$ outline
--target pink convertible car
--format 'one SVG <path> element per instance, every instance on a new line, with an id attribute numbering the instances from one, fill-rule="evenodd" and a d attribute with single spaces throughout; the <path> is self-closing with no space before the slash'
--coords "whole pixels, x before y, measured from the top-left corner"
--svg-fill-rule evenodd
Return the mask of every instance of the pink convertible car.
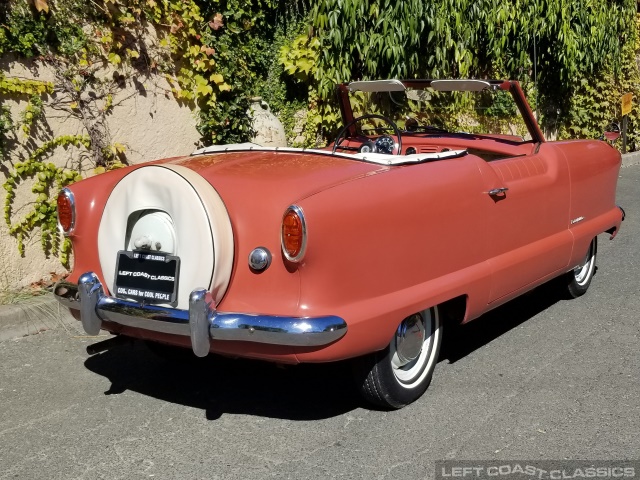
<path id="1" fill-rule="evenodd" d="M 594 275 L 598 235 L 607 232 L 613 239 L 625 214 L 614 202 L 621 155 L 605 141 L 546 141 L 517 81 L 488 80 L 379 80 L 339 85 L 338 94 L 344 125 L 333 143 L 325 149 L 269 148 L 248 144 L 207 147 L 184 157 L 159 160 L 106 173 L 66 187 L 57 198 L 60 230 L 72 240 L 75 263 L 71 275 L 54 287 L 57 299 L 76 314 L 90 335 L 104 329 L 116 335 L 143 339 L 156 346 L 192 349 L 197 357 L 212 353 L 291 364 L 353 359 L 355 377 L 365 398 L 386 408 L 399 408 L 419 398 L 429 385 L 441 345 L 443 318 L 463 324 L 553 278 L 573 298 L 585 293 Z"/>

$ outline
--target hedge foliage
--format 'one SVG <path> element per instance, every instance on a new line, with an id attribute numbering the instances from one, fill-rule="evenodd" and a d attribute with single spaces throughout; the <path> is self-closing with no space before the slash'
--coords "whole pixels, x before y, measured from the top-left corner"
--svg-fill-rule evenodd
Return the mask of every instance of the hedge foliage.
<path id="1" fill-rule="evenodd" d="M 635 62 L 637 37 L 636 2 L 629 0 L 515 0 L 509 3 L 498 0 L 403 0 L 299 0 L 291 2 L 272 0 L 51 0 L 13 0 L 0 6 L 0 54 L 10 52 L 26 57 L 57 56 L 89 62 L 101 60 L 115 64 L 128 63 L 167 75 L 176 97 L 200 107 L 199 127 L 204 143 L 223 143 L 247 140 L 253 133 L 246 115 L 250 95 L 263 95 L 291 131 L 293 114 L 301 107 L 311 108 L 308 122 L 329 129 L 339 120 L 331 104 L 336 83 L 357 79 L 383 78 L 506 77 L 537 84 L 532 103 L 537 103 L 543 127 L 562 136 L 593 136 L 608 121 L 619 116 L 617 96 L 624 90 L 634 90 L 639 82 Z M 157 29 L 164 50 L 154 50 L 143 42 L 147 24 Z M 307 128 L 308 136 L 331 133 Z M 91 30 L 100 38 L 97 46 Z"/>
<path id="2" fill-rule="evenodd" d="M 353 79 L 402 78 L 508 77 L 527 83 L 536 82 L 538 105 L 542 126 L 563 136 L 597 136 L 612 118 L 620 117 L 618 96 L 624 91 L 637 91 L 638 77 L 636 62 L 636 2 L 632 0 L 617 0 L 606 2 L 595 0 L 515 0 L 511 2 L 496 0 L 406 0 L 402 2 L 391 0 L 316 0 L 311 17 L 316 36 L 320 41 L 314 78 L 320 98 L 328 100 L 336 83 Z M 635 146 L 637 136 L 634 131 L 633 140 Z"/>
<path id="3" fill-rule="evenodd" d="M 5 219 L 20 242 L 40 227 L 44 251 L 64 249 L 53 238 L 53 197 L 56 187 L 83 177 L 80 164 L 57 167 L 42 163 L 54 148 L 86 149 L 97 173 L 126 163 L 126 147 L 110 137 L 103 120 L 118 106 L 113 104 L 114 93 L 128 81 L 160 74 L 166 78 L 176 101 L 190 104 L 198 113 L 198 128 L 204 144 L 250 141 L 254 133 L 247 113 L 250 96 L 261 95 L 282 120 L 290 140 L 306 146 L 330 141 L 340 122 L 334 96 L 336 83 L 359 79 L 388 78 L 509 78 L 521 80 L 547 134 L 559 137 L 598 137 L 611 120 L 620 118 L 620 95 L 640 92 L 637 60 L 640 41 L 634 0 L 432 0 L 291 0 L 42 0 L 11 0 L 0 3 L 0 56 L 11 54 L 49 64 L 56 71 L 56 82 L 48 83 L 0 76 L 0 162 L 7 173 Z M 45 122 L 43 106 L 51 105 L 82 121 L 87 133 L 80 138 L 38 138 L 44 150 L 32 141 L 37 125 Z M 11 204 L 17 184 L 29 177 L 36 179 L 34 209 L 15 220 Z M 635 106 L 629 118 L 629 148 L 640 148 L 640 122 Z M 18 118 L 14 118 L 2 99 L 19 97 L 28 104 Z M 18 139 L 16 131 L 26 137 L 27 157 L 10 160 Z M 96 73 L 108 65 L 117 72 L 109 82 Z"/>

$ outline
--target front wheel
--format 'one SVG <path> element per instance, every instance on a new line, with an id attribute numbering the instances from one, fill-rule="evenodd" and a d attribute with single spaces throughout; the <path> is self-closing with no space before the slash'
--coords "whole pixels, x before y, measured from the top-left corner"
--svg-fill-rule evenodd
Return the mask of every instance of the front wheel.
<path id="1" fill-rule="evenodd" d="M 573 270 L 565 275 L 566 285 L 567 285 L 566 290 L 569 297 L 574 298 L 584 295 L 589 287 L 596 269 L 597 237 L 594 237 L 590 245 L 584 260 Z"/>
<path id="2" fill-rule="evenodd" d="M 425 391 L 429 385 L 438 359 L 442 336 L 441 318 L 437 307 L 433 307 L 405 318 L 400 324 L 391 342 L 385 349 L 354 360 L 354 373 L 362 394 L 367 401 L 385 408 L 398 409 L 418 399 Z"/>

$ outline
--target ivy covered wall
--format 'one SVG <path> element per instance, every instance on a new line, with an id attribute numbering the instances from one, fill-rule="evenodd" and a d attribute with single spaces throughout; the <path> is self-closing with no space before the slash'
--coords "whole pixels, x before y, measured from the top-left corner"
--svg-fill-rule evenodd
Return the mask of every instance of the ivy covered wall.
<path id="1" fill-rule="evenodd" d="M 68 244 L 60 242 L 55 231 L 54 196 L 59 186 L 135 161 L 152 159 L 158 150 L 138 151 L 125 131 L 111 126 L 115 118 L 145 102 L 173 102 L 178 109 L 190 111 L 189 123 L 204 144 L 250 141 L 254 134 L 247 112 L 250 96 L 262 95 L 284 124 L 291 145 L 308 146 L 330 142 L 340 121 L 334 100 L 335 83 L 361 78 L 509 77 L 522 81 L 548 135 L 556 137 L 598 137 L 609 122 L 620 117 L 620 94 L 639 91 L 636 2 L 631 0 L 516 0 L 508 3 L 497 0 L 291 0 L 21 0 L 11 0 L 0 3 L 0 66 L 18 62 L 31 72 L 47 70 L 47 78 L 0 71 L 0 161 L 5 198 L 4 218 L 16 252 L 25 256 L 25 244 L 40 243 L 44 257 L 57 258 L 68 266 Z M 630 117 L 629 149 L 640 149 L 640 128 L 635 107 Z M 76 122 L 80 126 L 69 132 L 52 131 L 47 124 L 54 116 Z M 74 161 L 50 162 L 61 149 Z M 29 196 L 20 203 L 16 192 L 27 187 Z"/>
<path id="2" fill-rule="evenodd" d="M 437 0 L 430 2 L 407 0 L 400 2 L 389 0 L 316 0 L 310 17 L 317 43 L 311 82 L 321 99 L 329 101 L 333 87 L 338 82 L 354 79 L 387 78 L 453 78 L 457 77 L 494 78 L 508 77 L 525 83 L 537 106 L 543 128 L 562 137 L 597 137 L 611 120 L 620 116 L 618 99 L 623 92 L 638 92 L 636 4 L 635 0 L 617 0 L 606 2 L 594 0 L 518 0 L 511 2 L 496 0 Z M 292 54 L 288 70 L 308 69 L 307 56 L 300 61 Z M 637 147 L 636 113 L 631 118 L 631 147 Z"/>

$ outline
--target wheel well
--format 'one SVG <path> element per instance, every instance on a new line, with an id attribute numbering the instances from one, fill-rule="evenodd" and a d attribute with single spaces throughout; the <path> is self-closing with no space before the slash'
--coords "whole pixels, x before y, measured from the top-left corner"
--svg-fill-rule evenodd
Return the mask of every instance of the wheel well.
<path id="1" fill-rule="evenodd" d="M 604 231 L 606 232 L 603 233 L 608 233 L 611 237 L 611 239 L 616 236 L 617 232 L 617 227 L 615 226 L 612 227 Z"/>
<path id="2" fill-rule="evenodd" d="M 466 315 L 468 298 L 467 295 L 462 295 L 451 299 L 439 305 L 441 317 L 446 324 L 457 325 L 462 323 Z"/>

